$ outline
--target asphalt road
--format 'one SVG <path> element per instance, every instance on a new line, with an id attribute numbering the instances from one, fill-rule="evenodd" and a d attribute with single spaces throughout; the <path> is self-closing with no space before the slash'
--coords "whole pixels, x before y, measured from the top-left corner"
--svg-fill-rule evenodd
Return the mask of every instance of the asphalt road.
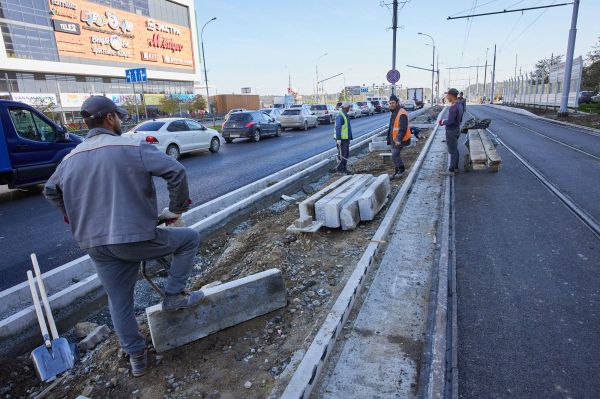
<path id="1" fill-rule="evenodd" d="M 310 157 L 335 146 L 332 136 L 332 125 L 322 125 L 314 129 L 310 129 L 306 132 L 288 130 L 280 137 L 266 137 L 258 143 L 252 143 L 247 140 L 238 139 L 231 144 L 223 144 L 218 154 L 211 154 L 207 151 L 201 151 L 182 156 L 181 162 L 187 168 L 190 190 L 190 196 L 195 206 L 199 205 Z M 43 273 L 85 254 L 74 242 L 69 227 L 64 224 L 60 215 L 44 198 L 39 189 L 31 191 L 0 191 L 0 291 L 26 280 L 26 272 L 30 267 L 29 254 L 36 251 Z M 390 113 L 356 119 L 351 121 L 354 137 L 358 137 L 377 127 L 387 124 Z M 168 193 L 163 180 L 157 178 L 155 182 L 160 210 L 168 204 Z"/>
<path id="2" fill-rule="evenodd" d="M 462 173 L 455 177 L 456 257 L 458 300 L 458 357 L 459 397 L 464 398 L 597 398 L 600 391 L 600 381 L 597 372 L 600 367 L 600 276 L 598 268 L 600 256 L 600 240 L 508 151 L 500 145 L 498 149 L 504 163 L 497 175 L 484 171 Z M 600 198 L 600 162 L 590 157 L 513 124 L 517 123 L 598 156 L 600 148 L 600 138 L 582 131 L 486 107 L 468 105 L 468 111 L 479 117 L 490 117 L 493 121 L 490 129 L 589 213 L 598 217 Z M 461 136 L 461 157 L 465 153 Z"/>

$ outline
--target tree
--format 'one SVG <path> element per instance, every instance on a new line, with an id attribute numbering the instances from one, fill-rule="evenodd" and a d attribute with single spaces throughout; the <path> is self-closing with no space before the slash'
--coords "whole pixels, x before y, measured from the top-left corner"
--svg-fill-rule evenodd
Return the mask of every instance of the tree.
<path id="1" fill-rule="evenodd" d="M 600 36 L 598 42 L 586 56 L 586 63 L 583 68 L 583 74 L 581 88 L 583 90 L 588 90 L 596 92 L 600 92 Z"/>
<path id="2" fill-rule="evenodd" d="M 48 98 L 44 98 L 40 97 L 35 100 L 32 105 L 35 108 L 44 114 L 48 117 L 53 120 L 55 119 L 55 115 L 54 110 L 56 106 L 56 105 L 53 101 Z"/>
<path id="3" fill-rule="evenodd" d="M 171 115 L 179 111 L 180 109 L 181 100 L 177 97 L 166 96 L 161 98 L 159 102 L 159 110 L 164 113 Z"/>
<path id="4" fill-rule="evenodd" d="M 195 112 L 206 109 L 207 105 L 206 101 L 202 95 L 196 95 L 191 102 L 186 103 L 183 107 L 187 110 L 191 112 Z"/>
<path id="5" fill-rule="evenodd" d="M 138 108 L 136 105 L 135 101 L 129 98 L 127 98 L 123 104 L 122 106 L 127 110 L 130 116 L 136 115 L 136 119 L 137 117 L 137 113 L 135 112 L 139 109 Z"/>
<path id="6" fill-rule="evenodd" d="M 542 59 L 536 62 L 535 67 L 535 71 L 530 73 L 531 84 L 536 84 L 536 81 L 539 81 L 540 78 L 544 78 L 542 83 L 549 83 L 549 77 L 551 65 L 552 66 L 561 62 L 562 62 L 563 55 L 550 56 L 552 57 Z"/>
<path id="7" fill-rule="evenodd" d="M 338 98 L 338 102 L 347 101 L 347 92 L 345 88 L 339 93 Z"/>

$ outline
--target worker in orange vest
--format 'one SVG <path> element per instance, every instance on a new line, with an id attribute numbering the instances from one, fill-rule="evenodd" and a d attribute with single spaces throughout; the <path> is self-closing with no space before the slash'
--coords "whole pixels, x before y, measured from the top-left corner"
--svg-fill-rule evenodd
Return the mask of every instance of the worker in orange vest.
<path id="1" fill-rule="evenodd" d="M 387 136 L 387 143 L 391 146 L 392 160 L 396 169 L 391 179 L 399 178 L 406 170 L 400 155 L 402 147 L 408 146 L 410 144 L 411 132 L 408 121 L 408 112 L 404 109 L 396 95 L 391 95 L 389 101 L 389 108 L 392 113 L 391 116 Z"/>

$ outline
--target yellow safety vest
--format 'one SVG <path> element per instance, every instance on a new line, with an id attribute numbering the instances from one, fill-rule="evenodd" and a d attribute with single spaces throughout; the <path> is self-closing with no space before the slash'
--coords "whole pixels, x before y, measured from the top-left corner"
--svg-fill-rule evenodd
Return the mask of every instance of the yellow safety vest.
<path id="1" fill-rule="evenodd" d="M 343 125 L 341 127 L 341 139 L 348 139 L 348 120 L 346 116 L 343 112 L 341 112 L 342 118 L 343 116 L 344 121 Z M 333 133 L 334 139 L 337 139 L 336 131 L 337 117 L 334 126 L 334 131 Z"/>

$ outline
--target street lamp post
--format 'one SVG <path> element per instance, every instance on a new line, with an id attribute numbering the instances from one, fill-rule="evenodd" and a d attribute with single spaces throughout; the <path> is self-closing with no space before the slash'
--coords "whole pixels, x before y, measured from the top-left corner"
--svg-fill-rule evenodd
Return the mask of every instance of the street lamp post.
<path id="1" fill-rule="evenodd" d="M 319 94 L 319 86 L 318 67 L 318 63 L 320 59 L 329 54 L 326 52 L 317 58 L 316 63 L 316 88 L 315 97 L 315 101 L 318 101 L 317 98 Z"/>
<path id="2" fill-rule="evenodd" d="M 207 75 L 207 68 L 203 42 L 203 32 L 205 27 L 211 22 L 217 19 L 215 16 L 208 21 L 204 24 L 201 30 L 201 44 L 202 56 L 204 65 L 205 87 L 206 85 L 207 107 L 209 115 L 213 114 L 212 113 L 211 110 L 209 93 Z M 213 125 L 214 123 L 214 115 L 213 117 Z"/>
<path id="3" fill-rule="evenodd" d="M 286 65 L 284 65 L 284 66 L 288 72 L 288 89 L 287 91 L 289 95 L 291 91 L 291 73 L 288 66 Z"/>
<path id="4" fill-rule="evenodd" d="M 432 67 L 431 72 L 432 70 L 431 83 L 431 104 L 433 105 L 434 90 L 434 86 L 435 76 L 434 78 L 435 70 L 435 42 L 432 36 L 429 35 L 418 31 L 418 35 L 421 35 L 429 37 L 432 41 L 433 52 L 432 57 Z"/>

